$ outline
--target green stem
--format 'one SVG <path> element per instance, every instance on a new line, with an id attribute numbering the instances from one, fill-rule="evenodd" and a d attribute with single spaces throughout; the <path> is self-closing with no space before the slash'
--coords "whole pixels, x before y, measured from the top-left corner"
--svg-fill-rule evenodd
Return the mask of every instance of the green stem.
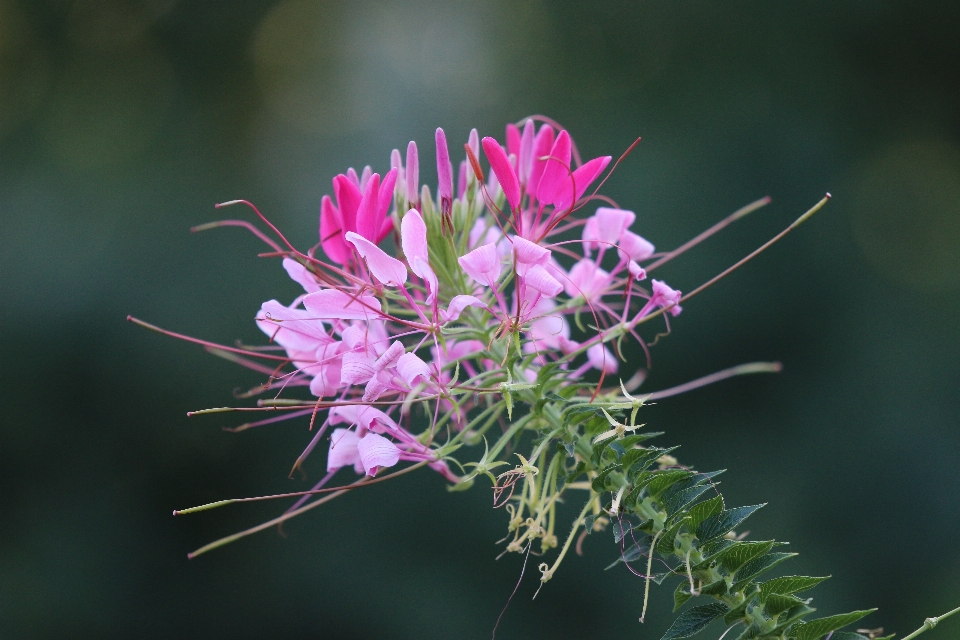
<path id="1" fill-rule="evenodd" d="M 928 630 L 933 628 L 941 621 L 959 612 L 960 612 L 960 607 L 958 607 L 940 616 L 929 618 L 926 619 L 921 627 L 912 633 L 902 639 L 903 640 L 911 640 Z"/>

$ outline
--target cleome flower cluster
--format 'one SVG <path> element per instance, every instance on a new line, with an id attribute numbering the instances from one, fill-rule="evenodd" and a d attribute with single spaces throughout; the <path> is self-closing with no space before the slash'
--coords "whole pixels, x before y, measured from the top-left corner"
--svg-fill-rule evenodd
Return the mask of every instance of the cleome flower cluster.
<path id="1" fill-rule="evenodd" d="M 722 228 L 770 202 L 765 198 L 746 206 L 677 249 L 663 254 L 633 229 L 637 216 L 598 192 L 616 165 L 608 155 L 583 162 L 568 132 L 551 120 L 537 117 L 507 126 L 504 142 L 471 131 L 455 173 L 444 130 L 435 134 L 436 189 L 421 183 L 418 145 L 393 151 L 387 172 L 349 169 L 332 180 L 332 194 L 321 199 L 318 243 L 302 252 L 251 205 L 247 203 L 271 233 L 245 220 L 226 220 L 196 227 L 242 226 L 265 242 L 303 292 L 291 301 L 265 301 L 254 319 L 269 345 L 230 347 L 176 334 L 132 318 L 142 326 L 204 345 L 209 351 L 264 374 L 267 379 L 242 397 L 262 396 L 255 407 L 228 407 L 192 412 L 262 411 L 271 415 L 231 430 L 238 431 L 309 415 L 309 436 L 293 470 L 312 473 L 314 450 L 326 451 L 325 472 L 309 491 L 225 500 L 173 512 L 180 515 L 253 500 L 294 499 L 284 513 L 269 521 L 199 548 L 189 558 L 271 527 L 355 490 L 428 466 L 457 490 L 470 488 L 481 475 L 492 483 L 493 505 L 505 509 L 508 519 L 503 553 L 538 554 L 541 586 L 551 579 L 571 547 L 579 551 L 586 534 L 612 527 L 621 563 L 644 580 L 643 622 L 650 585 L 671 576 L 681 578 L 673 597 L 678 608 L 699 595 L 712 601 L 681 613 L 662 639 L 687 638 L 719 618 L 731 629 L 741 626 L 737 639 L 866 640 L 858 633 L 834 632 L 869 613 L 868 609 L 805 622 L 814 607 L 798 595 L 826 578 L 790 576 L 759 582 L 759 576 L 794 555 L 774 541 L 749 541 L 732 531 L 762 505 L 727 508 L 712 479 L 721 472 L 699 472 L 679 464 L 671 448 L 651 447 L 646 441 L 660 434 L 642 431 L 637 419 L 642 405 L 735 375 L 779 371 L 779 363 L 742 364 L 667 390 L 639 394 L 645 368 L 632 361 L 625 381 L 618 375 L 628 353 L 650 355 L 642 324 L 656 319 L 660 336 L 686 300 L 738 268 L 805 221 L 828 201 L 829 194 L 768 243 L 686 295 L 648 274 Z M 559 520 L 573 518 L 561 542 Z M 338 474 L 348 480 L 329 487 Z"/>
<path id="2" fill-rule="evenodd" d="M 419 151 L 411 141 L 404 160 L 396 149 L 383 176 L 367 167 L 359 174 L 352 169 L 333 178 L 333 195 L 321 198 L 318 249 L 283 258 L 284 269 L 305 291 L 288 305 L 273 299 L 263 304 L 255 322 L 271 341 L 283 347 L 295 371 L 284 380 L 286 386 L 308 384 L 311 395 L 333 401 L 310 447 L 331 428 L 326 470 L 350 467 L 370 477 L 402 460 L 426 463 L 453 483 L 462 479 L 451 470 L 438 439 L 443 427 L 475 437 L 484 433 L 470 420 L 471 412 L 491 404 L 484 394 L 502 395 L 513 386 L 533 383 L 544 364 L 556 363 L 565 381 L 581 380 L 592 368 L 609 375 L 618 371 L 618 357 L 607 344 L 627 333 L 658 308 L 678 315 L 680 293 L 657 279 L 647 288 L 643 263 L 654 255 L 654 245 L 632 231 L 635 213 L 607 206 L 596 207 L 591 216 L 575 219 L 572 214 L 589 203 L 585 195 L 612 159 L 605 155 L 576 166 L 572 162 L 574 145 L 567 131 L 527 119 L 522 126 L 508 125 L 505 145 L 471 131 L 454 190 L 452 166 L 443 129 L 436 130 L 437 198 L 419 180 Z M 401 423 L 413 403 L 433 406 L 425 432 L 415 433 Z M 571 336 L 571 317 L 592 322 L 579 341 Z M 481 162 L 489 165 L 486 181 Z"/>

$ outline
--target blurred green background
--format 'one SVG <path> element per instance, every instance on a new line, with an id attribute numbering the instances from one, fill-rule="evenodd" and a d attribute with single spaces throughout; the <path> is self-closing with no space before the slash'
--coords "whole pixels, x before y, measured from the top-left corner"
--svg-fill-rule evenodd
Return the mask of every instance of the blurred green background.
<path id="1" fill-rule="evenodd" d="M 749 522 L 754 535 L 789 540 L 800 553 L 786 572 L 835 577 L 813 593 L 822 614 L 879 605 L 866 623 L 905 635 L 928 617 L 960 604 L 960 148 L 960 8 L 958 2 L 713 0 L 433 2 L 0 0 L 0 507 L 0 637 L 487 638 L 520 572 L 520 557 L 495 560 L 507 515 L 491 509 L 488 489 L 450 495 L 436 475 L 425 473 L 352 495 L 290 523 L 190 562 L 184 555 L 205 542 L 274 516 L 283 505 L 262 503 L 173 519 L 171 510 L 219 499 L 307 488 L 286 473 L 308 438 L 304 420 L 228 435 L 231 415 L 186 419 L 185 411 L 233 403 L 232 389 L 257 383 L 257 376 L 183 343 L 126 324 L 128 313 L 177 331 L 222 342 L 262 339 L 252 320 L 262 300 L 292 298 L 298 289 L 248 234 L 234 228 L 191 236 L 188 226 L 220 217 L 212 203 L 237 198 L 251 199 L 301 247 L 315 243 L 319 198 L 347 166 L 387 169 L 390 150 L 416 138 L 423 145 L 422 178 L 433 185 L 431 131 L 443 125 L 456 148 L 472 127 L 502 139 L 504 124 L 532 113 L 547 113 L 569 127 L 585 156 L 618 155 L 639 135 L 645 140 L 608 183 L 607 193 L 638 213 L 637 231 L 669 250 L 748 201 L 770 194 L 774 203 L 662 270 L 669 283 L 688 291 L 765 241 L 830 190 L 830 205 L 780 245 L 689 304 L 656 349 L 648 389 L 663 388 L 743 361 L 782 360 L 783 374 L 730 381 L 649 407 L 644 419 L 698 469 L 728 468 L 722 487 L 733 504 L 772 503 Z M 670 623 L 671 585 L 656 589 L 647 624 L 638 624 L 643 584 L 624 570 L 602 571 L 617 554 L 610 535 L 589 537 L 584 558 L 573 556 L 533 603 L 533 566 L 498 630 L 498 638 L 659 638 Z M 960 620 L 929 633 L 930 640 L 960 636 Z"/>

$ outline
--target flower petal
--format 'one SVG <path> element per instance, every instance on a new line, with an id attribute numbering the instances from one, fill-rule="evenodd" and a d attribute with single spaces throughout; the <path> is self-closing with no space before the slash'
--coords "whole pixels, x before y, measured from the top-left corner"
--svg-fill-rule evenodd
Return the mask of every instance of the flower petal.
<path id="1" fill-rule="evenodd" d="M 587 349 L 587 356 L 588 360 L 593 367 L 608 374 L 616 373 L 618 370 L 618 363 L 616 359 L 606 346 L 598 342 Z"/>
<path id="2" fill-rule="evenodd" d="M 452 202 L 453 183 L 452 180 L 452 167 L 449 156 L 449 152 L 445 134 L 442 128 L 437 128 L 435 136 L 438 180 L 438 199 L 441 203 L 445 200 Z"/>
<path id="3" fill-rule="evenodd" d="M 519 206 L 520 194 L 519 179 L 506 153 L 496 140 L 490 137 L 486 137 L 481 140 L 484 151 L 506 197 L 511 209 L 515 209 Z M 517 132 L 517 145 L 519 148 L 519 132 Z"/>
<path id="4" fill-rule="evenodd" d="M 414 141 L 410 141 L 407 148 L 406 155 L 405 180 L 406 184 L 406 196 L 408 203 L 415 203 L 419 202 L 419 165 L 417 145 Z"/>
<path id="5" fill-rule="evenodd" d="M 344 226 L 339 209 L 334 205 L 329 196 L 324 195 L 321 201 L 319 232 L 321 247 L 331 261 L 340 264 L 346 264 L 350 259 L 350 252 L 343 238 Z"/>
<path id="6" fill-rule="evenodd" d="M 411 388 L 417 383 L 417 379 L 421 378 L 423 382 L 429 382 L 431 373 L 428 365 L 419 357 L 413 353 L 405 353 L 398 359 L 396 367 L 399 375 Z"/>
<path id="7" fill-rule="evenodd" d="M 388 255 L 368 239 L 356 233 L 348 232 L 345 239 L 353 245 L 361 256 L 365 259 L 370 270 L 379 281 L 385 285 L 401 285 L 407 281 L 407 271 L 402 262 Z"/>
<path id="8" fill-rule="evenodd" d="M 458 295 L 453 298 L 448 306 L 447 310 L 442 315 L 445 322 L 450 322 L 458 319 L 465 308 L 469 306 L 482 308 L 486 306 L 482 301 L 475 297 L 470 295 Z"/>
<path id="9" fill-rule="evenodd" d="M 376 373 L 378 369 L 373 358 L 361 352 L 348 352 L 343 354 L 340 378 L 340 383 L 348 385 L 359 384 L 364 383 L 371 379 Z"/>
<path id="10" fill-rule="evenodd" d="M 353 182 L 346 175 L 340 174 L 333 179 L 333 185 L 342 224 L 342 233 L 344 234 L 349 231 L 356 231 L 356 224 L 357 212 L 362 199 L 362 194 L 359 187 L 359 182 Z"/>
<path id="11" fill-rule="evenodd" d="M 303 303 L 307 310 L 316 318 L 334 320 L 367 320 L 377 317 L 381 314 L 381 306 L 379 301 L 368 293 L 352 294 L 336 289 L 323 289 L 323 290 L 304 296 Z"/>
<path id="12" fill-rule="evenodd" d="M 360 459 L 365 471 L 368 476 L 374 476 L 380 467 L 390 467 L 396 465 L 400 457 L 400 449 L 387 439 L 374 433 L 367 433 L 359 442 L 357 446 Z"/>
<path id="13" fill-rule="evenodd" d="M 358 449 L 359 437 L 354 430 L 340 428 L 334 430 L 330 439 L 330 446 L 327 461 L 327 471 L 329 472 L 350 465 L 355 465 L 360 462 L 360 455 Z"/>
<path id="14" fill-rule="evenodd" d="M 401 246 L 404 254 L 409 260 L 416 256 L 429 264 L 429 256 L 427 240 L 427 228 L 419 212 L 415 209 L 410 209 L 403 217 L 401 223 Z M 414 269 L 414 273 L 423 278 L 423 275 Z"/>
<path id="15" fill-rule="evenodd" d="M 556 296 L 563 290 L 563 286 L 545 269 L 539 265 L 533 265 L 527 269 L 525 274 L 522 278 L 526 286 L 530 287 L 551 298 Z"/>
<path id="16" fill-rule="evenodd" d="M 633 261 L 641 261 L 647 259 L 654 253 L 655 249 L 654 245 L 640 236 L 626 229 L 620 238 L 618 246 L 622 253 L 629 257 Z"/>
<path id="17" fill-rule="evenodd" d="M 282 265 L 292 280 L 299 283 L 307 293 L 312 293 L 320 290 L 321 287 L 314 276 L 300 263 L 290 258 L 283 258 Z"/>
<path id="18" fill-rule="evenodd" d="M 468 276 L 483 286 L 493 287 L 499 278 L 502 270 L 496 246 L 492 242 L 479 247 L 459 258 L 458 262 Z"/>
<path id="19" fill-rule="evenodd" d="M 563 129 L 557 137 L 551 150 L 537 188 L 537 198 L 541 203 L 553 204 L 564 185 L 568 183 L 570 175 L 571 143 L 569 134 Z"/>

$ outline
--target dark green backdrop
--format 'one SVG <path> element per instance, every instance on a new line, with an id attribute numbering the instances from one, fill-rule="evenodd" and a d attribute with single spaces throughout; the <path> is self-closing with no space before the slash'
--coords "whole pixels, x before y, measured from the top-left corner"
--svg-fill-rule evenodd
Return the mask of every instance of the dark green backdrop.
<path id="1" fill-rule="evenodd" d="M 798 233 L 687 306 L 669 339 L 656 346 L 649 388 L 663 388 L 743 361 L 779 359 L 786 367 L 780 376 L 734 380 L 645 409 L 645 421 L 700 469 L 725 468 L 724 492 L 736 504 L 772 503 L 749 523 L 754 534 L 791 541 L 801 554 L 786 570 L 835 578 L 813 593 L 824 614 L 879 605 L 867 623 L 903 634 L 960 602 L 960 477 L 960 4 L 952 2 L 726 0 L 614 2 L 285 2 L 0 0 L 0 638 L 139 637 L 487 638 L 518 576 L 519 557 L 494 560 L 506 515 L 490 509 L 487 489 L 448 495 L 439 478 L 427 473 L 351 496 L 291 523 L 282 538 L 272 530 L 191 562 L 184 555 L 204 542 L 275 515 L 280 504 L 238 507 L 177 519 L 170 510 L 217 499 L 304 488 L 286 473 L 308 437 L 302 420 L 229 435 L 230 416 L 187 419 L 186 410 L 232 403 L 231 391 L 258 378 L 193 347 L 125 324 L 128 312 L 175 330 L 224 342 L 261 339 L 251 319 L 263 300 L 296 295 L 277 262 L 257 259 L 258 243 L 237 229 L 190 236 L 188 226 L 217 218 L 214 201 L 250 198 L 303 247 L 315 242 L 319 200 L 335 173 L 368 163 L 384 171 L 390 150 L 416 138 L 424 144 L 422 177 L 432 184 L 432 128 L 442 125 L 458 145 L 472 127 L 501 138 L 505 121 L 547 113 L 571 129 L 585 155 L 618 154 L 640 134 L 645 140 L 609 183 L 607 192 L 638 215 L 638 231 L 668 250 L 745 203 L 769 193 L 774 203 L 663 270 L 669 282 L 687 291 L 766 240 L 830 190 L 835 200 Z M 571 557 L 534 603 L 529 574 L 499 630 L 498 638 L 658 638 L 669 624 L 670 587 L 656 588 L 648 623 L 638 624 L 643 583 L 626 572 L 601 570 L 617 553 L 607 534 L 588 539 L 586 557 Z M 960 620 L 929 633 L 930 640 L 959 637 Z"/>

